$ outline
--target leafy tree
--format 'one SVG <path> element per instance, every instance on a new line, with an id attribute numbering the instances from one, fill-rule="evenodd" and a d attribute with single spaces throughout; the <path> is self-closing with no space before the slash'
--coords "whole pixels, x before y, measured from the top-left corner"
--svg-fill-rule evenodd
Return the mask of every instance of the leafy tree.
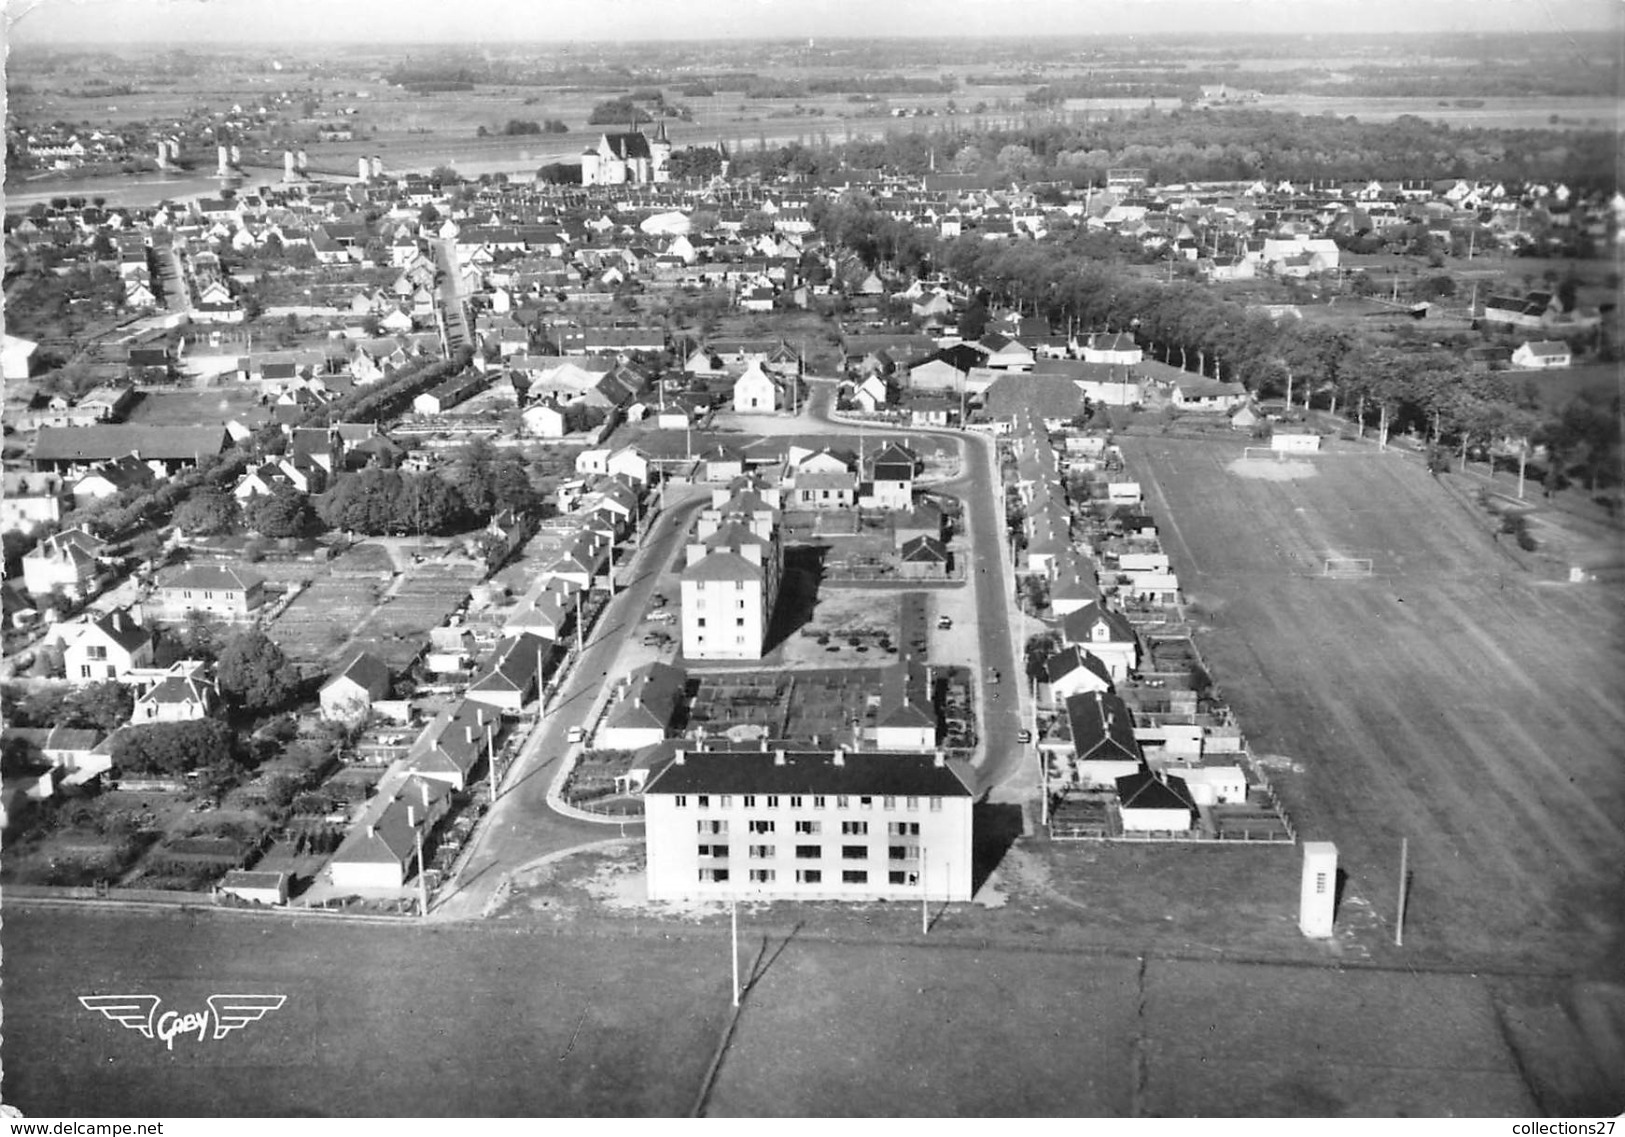
<path id="1" fill-rule="evenodd" d="M 184 533 L 207 536 L 232 532 L 239 526 L 240 512 L 237 501 L 229 494 L 218 490 L 199 490 L 193 492 L 175 511 L 174 522 L 177 529 Z"/>
<path id="2" fill-rule="evenodd" d="M 299 677 L 296 669 L 285 657 L 279 648 L 260 629 L 247 629 L 236 634 L 227 642 L 219 656 L 216 673 L 223 694 L 249 713 L 259 713 L 276 709 L 286 704 L 298 689 Z"/>
<path id="3" fill-rule="evenodd" d="M 242 511 L 243 522 L 246 527 L 267 537 L 284 538 L 305 536 L 317 522 L 316 514 L 307 495 L 287 486 L 279 486 L 272 494 L 256 494 L 244 504 Z"/>
<path id="4" fill-rule="evenodd" d="M 486 519 L 506 509 L 527 510 L 536 504 L 536 495 L 524 466 L 517 458 L 502 455 L 482 438 L 465 446 L 448 473 L 448 478 L 470 513 L 481 519 Z"/>
<path id="5" fill-rule="evenodd" d="M 77 688 L 66 700 L 62 709 L 61 724 L 70 727 L 96 729 L 110 733 L 129 721 L 133 706 L 133 698 L 129 689 L 115 681 L 106 681 Z"/>
<path id="6" fill-rule="evenodd" d="M 145 724 L 128 728 L 113 736 L 111 747 L 112 762 L 119 770 L 134 773 L 161 773 L 178 774 L 235 761 L 236 743 L 234 734 L 225 723 L 211 718 L 181 722 Z"/>
<path id="7" fill-rule="evenodd" d="M 988 318 L 987 306 L 979 296 L 961 313 L 958 323 L 958 332 L 962 340 L 969 342 L 980 340 L 985 331 Z"/>

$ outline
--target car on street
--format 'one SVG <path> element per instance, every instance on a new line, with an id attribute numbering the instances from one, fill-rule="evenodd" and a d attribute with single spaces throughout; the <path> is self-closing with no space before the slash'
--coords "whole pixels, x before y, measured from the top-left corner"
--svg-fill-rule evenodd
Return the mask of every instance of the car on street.
<path id="1" fill-rule="evenodd" d="M 586 734 L 584 727 L 578 725 L 569 727 L 567 731 L 567 743 L 572 744 L 580 743 L 585 740 Z"/>
<path id="2" fill-rule="evenodd" d="M 1019 744 L 1025 745 L 1032 743 L 1032 732 L 1027 729 L 1021 729 L 1017 735 L 1017 740 Z"/>
<path id="3" fill-rule="evenodd" d="M 995 685 L 999 684 L 1001 677 L 999 670 L 994 668 L 989 670 L 988 681 L 990 685 Z"/>
<path id="4" fill-rule="evenodd" d="M 938 617 L 937 626 L 939 630 L 948 630 L 952 628 L 953 624 L 952 618 L 946 615 Z"/>

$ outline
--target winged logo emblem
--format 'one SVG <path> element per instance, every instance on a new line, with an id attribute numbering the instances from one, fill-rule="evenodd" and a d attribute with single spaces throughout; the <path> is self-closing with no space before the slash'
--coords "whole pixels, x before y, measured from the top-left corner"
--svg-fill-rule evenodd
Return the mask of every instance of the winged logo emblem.
<path id="1" fill-rule="evenodd" d="M 162 999 L 154 995 L 108 995 L 80 996 L 79 1001 L 88 1010 L 97 1011 L 106 1018 L 151 1039 L 163 1041 L 168 1049 L 173 1050 L 175 1038 L 194 1034 L 199 1042 L 207 1038 L 212 1024 L 212 1038 L 218 1040 L 259 1020 L 272 1011 L 282 1007 L 287 998 L 283 995 L 235 994 L 218 994 L 207 997 L 208 1010 L 180 1013 L 173 1011 L 158 1012 Z"/>
<path id="2" fill-rule="evenodd" d="M 216 1040 L 223 1038 L 232 1031 L 241 1029 L 262 1018 L 271 1011 L 278 1009 L 285 1003 L 286 995 L 226 994 L 209 996 L 207 1000 L 213 1014 L 215 1023 L 213 1036 Z"/>
<path id="3" fill-rule="evenodd" d="M 146 1038 L 153 1039 L 153 1023 L 155 1012 L 161 1001 L 160 997 L 151 995 L 127 995 L 123 996 L 82 996 L 78 999 L 86 1009 L 98 1011 L 109 1020 L 136 1031 Z"/>

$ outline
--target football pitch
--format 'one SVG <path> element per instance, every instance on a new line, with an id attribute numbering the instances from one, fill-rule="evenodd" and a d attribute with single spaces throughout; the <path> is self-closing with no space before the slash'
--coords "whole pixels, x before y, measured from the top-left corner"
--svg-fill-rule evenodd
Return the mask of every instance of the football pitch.
<path id="1" fill-rule="evenodd" d="M 1409 842 L 1410 891 L 1405 949 L 1426 959 L 1569 971 L 1611 967 L 1625 920 L 1625 786 L 1618 741 L 1625 733 L 1625 657 L 1618 635 L 1621 600 L 1604 587 L 1538 583 L 1520 570 L 1476 519 L 1451 499 L 1414 460 L 1353 446 L 1291 464 L 1296 477 L 1281 478 L 1270 461 L 1235 465 L 1242 442 L 1126 437 L 1120 441 L 1200 626 L 1199 642 L 1256 753 L 1275 756 L 1272 773 L 1305 840 L 1334 840 L 1351 889 L 1391 923 L 1396 908 L 1402 839 Z M 1328 557 L 1370 559 L 1370 579 L 1328 579 L 1320 574 Z"/>

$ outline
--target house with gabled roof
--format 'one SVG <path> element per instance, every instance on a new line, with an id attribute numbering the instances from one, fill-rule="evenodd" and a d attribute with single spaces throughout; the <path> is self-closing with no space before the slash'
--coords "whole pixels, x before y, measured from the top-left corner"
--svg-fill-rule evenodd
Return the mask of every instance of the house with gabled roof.
<path id="1" fill-rule="evenodd" d="M 22 556 L 24 588 L 34 597 L 43 597 L 59 589 L 72 598 L 83 598 L 88 592 L 99 570 L 106 544 L 81 528 L 74 528 L 46 537 Z"/>
<path id="2" fill-rule="evenodd" d="M 390 890 L 403 886 L 418 871 L 417 855 L 420 839 L 427 840 L 451 806 L 452 786 L 446 781 L 427 777 L 408 776 L 374 796 L 360 820 L 351 829 L 330 862 L 330 878 L 335 889 Z"/>
<path id="3" fill-rule="evenodd" d="M 902 667 L 887 670 L 872 732 L 873 743 L 881 750 L 932 750 L 937 744 L 938 718 L 932 690 L 932 675 L 930 669 L 916 661 L 910 661 Z"/>
<path id="4" fill-rule="evenodd" d="M 475 768 L 483 761 L 487 761 L 500 740 L 502 729 L 501 717 L 497 710 L 476 700 L 467 699 L 441 712 L 428 724 L 408 752 L 403 765 L 414 775 L 444 784 L 453 790 L 464 790 L 472 779 Z"/>
<path id="5" fill-rule="evenodd" d="M 1178 834 L 1188 832 L 1199 816 L 1199 810 L 1184 778 L 1142 765 L 1138 771 L 1115 778 L 1122 826 L 1125 833 L 1157 833 Z"/>
<path id="6" fill-rule="evenodd" d="M 1512 352 L 1511 361 L 1512 367 L 1527 369 L 1557 369 L 1570 367 L 1573 357 L 1572 349 L 1564 341 L 1526 341 Z"/>
<path id="7" fill-rule="evenodd" d="M 1135 732 L 1133 715 L 1125 702 L 1114 693 L 1096 690 L 1072 695 L 1063 702 L 1063 709 L 1070 733 L 1074 776 L 1084 786 L 1108 786 L 1114 784 L 1116 778 L 1135 772 L 1142 763 L 1142 754 Z"/>
<path id="8" fill-rule="evenodd" d="M 477 672 L 465 693 L 468 700 L 516 713 L 539 692 L 546 657 L 550 651 L 551 642 L 527 631 L 500 640 Z"/>
<path id="9" fill-rule="evenodd" d="M 615 750 L 635 750 L 660 743 L 677 724 L 683 707 L 687 676 L 682 669 L 658 661 L 635 670 L 618 690 L 594 734 L 594 745 L 600 749 Z"/>
<path id="10" fill-rule="evenodd" d="M 1089 603 L 1061 617 L 1060 628 L 1065 644 L 1083 646 L 1106 666 L 1114 683 L 1123 683 L 1138 664 L 1139 649 L 1136 635 L 1132 625 L 1123 614 L 1098 602 Z"/>
<path id="11" fill-rule="evenodd" d="M 184 661 L 173 666 L 168 674 L 146 688 L 135 698 L 131 719 L 131 725 L 193 721 L 209 717 L 220 709 L 220 698 L 216 684 L 204 677 L 200 666 L 196 662 Z"/>
<path id="12" fill-rule="evenodd" d="M 357 649 L 321 686 L 318 695 L 322 718 L 355 726 L 366 719 L 374 702 L 388 698 L 391 687 L 391 673 L 387 662 L 365 649 Z"/>
<path id="13" fill-rule="evenodd" d="M 1074 694 L 1113 690 L 1113 681 L 1109 671 L 1101 660 L 1083 647 L 1071 645 L 1049 656 L 1045 662 L 1045 681 L 1050 703 L 1063 703 Z"/>
<path id="14" fill-rule="evenodd" d="M 109 680 L 125 681 L 133 669 L 151 667 L 156 645 L 152 633 L 135 620 L 128 609 L 116 609 L 99 616 L 56 625 L 52 633 L 63 648 L 65 678 L 72 683 L 91 683 Z"/>

